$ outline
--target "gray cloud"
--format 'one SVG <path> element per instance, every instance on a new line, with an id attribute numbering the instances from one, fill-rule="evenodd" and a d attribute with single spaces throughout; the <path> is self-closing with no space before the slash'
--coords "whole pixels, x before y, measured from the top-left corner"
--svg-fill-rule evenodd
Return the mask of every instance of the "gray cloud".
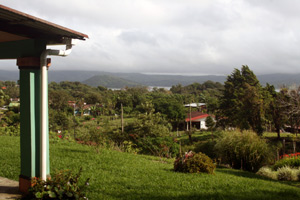
<path id="1" fill-rule="evenodd" d="M 300 2 L 293 0 L 282 1 L 278 0 L 253 0 L 249 1 L 243 0 L 238 1 L 228 0 L 191 0 L 187 1 L 177 0 L 112 0 L 108 1 L 100 0 L 88 0 L 84 1 L 74 0 L 55 0 L 42 2 L 37 0 L 17 1 L 3 0 L 2 4 L 87 34 L 91 37 L 87 41 L 79 42 L 70 56 L 66 58 L 53 58 L 52 70 L 65 69 L 78 70 L 82 69 L 121 72 L 135 72 L 193 74 L 229 74 L 234 69 L 246 64 L 258 74 L 283 72 L 288 73 L 300 73 L 300 28 L 298 24 L 300 20 Z M 0 61 L 0 69 L 12 68 L 7 66 L 9 62 Z"/>
<path id="2" fill-rule="evenodd" d="M 122 40 L 127 44 L 131 45 L 139 43 L 143 43 L 147 45 L 157 45 L 157 41 L 156 41 L 155 37 L 148 33 L 136 30 L 132 30 L 128 31 L 125 31 L 121 33 L 118 37 Z"/>

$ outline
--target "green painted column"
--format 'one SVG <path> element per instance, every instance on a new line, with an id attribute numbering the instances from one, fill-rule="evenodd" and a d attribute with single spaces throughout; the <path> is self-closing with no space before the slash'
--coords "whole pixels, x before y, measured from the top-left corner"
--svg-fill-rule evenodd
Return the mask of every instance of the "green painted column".
<path id="1" fill-rule="evenodd" d="M 41 129 L 40 124 L 41 96 L 41 80 L 40 59 L 37 57 L 29 57 L 25 58 L 18 58 L 17 64 L 20 70 L 20 136 L 21 158 L 21 170 L 19 186 L 21 191 L 27 191 L 31 184 L 32 177 L 40 177 L 40 159 L 41 153 L 40 149 Z M 51 174 L 50 173 L 49 150 L 49 132 L 47 131 L 47 175 Z M 49 129 L 48 120 L 47 121 L 47 130 Z M 48 108 L 47 110 L 47 117 L 48 115 Z M 46 93 L 48 94 L 48 88 Z"/>

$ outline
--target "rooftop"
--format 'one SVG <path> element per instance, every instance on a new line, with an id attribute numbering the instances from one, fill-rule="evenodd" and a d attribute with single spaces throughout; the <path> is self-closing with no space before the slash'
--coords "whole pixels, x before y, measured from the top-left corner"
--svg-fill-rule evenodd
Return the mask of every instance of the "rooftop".
<path id="1" fill-rule="evenodd" d="M 47 21 L 27 14 L 7 7 L 0 4 L 0 43 L 5 42 L 22 40 L 31 39 L 47 39 L 48 44 L 64 44 L 63 40 L 67 38 L 85 40 L 85 38 L 88 38 L 88 35 L 81 33 Z"/>

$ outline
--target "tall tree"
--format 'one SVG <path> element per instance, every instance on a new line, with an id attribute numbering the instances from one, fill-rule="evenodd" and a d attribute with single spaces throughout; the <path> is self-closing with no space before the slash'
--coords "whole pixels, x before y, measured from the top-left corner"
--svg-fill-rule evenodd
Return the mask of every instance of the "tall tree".
<path id="1" fill-rule="evenodd" d="M 263 107 L 262 90 L 261 86 L 254 73 L 250 70 L 248 66 L 243 65 L 241 70 L 235 69 L 232 74 L 227 77 L 227 81 L 225 83 L 225 87 L 223 97 L 221 97 L 220 111 L 227 125 L 240 128 L 242 130 L 254 129 L 253 130 L 260 135 L 263 131 Z"/>
<path id="2" fill-rule="evenodd" d="M 276 92 L 274 86 L 272 85 L 267 84 L 265 88 L 263 93 L 264 99 L 265 115 L 266 123 L 270 125 L 274 126 L 275 129 L 277 133 L 277 137 L 280 138 L 280 132 L 284 125 L 287 119 L 286 113 L 285 109 L 286 105 L 284 102 L 286 102 L 287 98 L 287 96 L 284 91 L 278 92 Z"/>
<path id="3" fill-rule="evenodd" d="M 281 106 L 285 115 L 286 117 L 287 115 L 287 124 L 291 126 L 292 130 L 292 131 L 296 133 L 296 135 L 298 134 L 298 130 L 300 125 L 300 86 L 296 88 L 288 90 L 286 89 L 281 90 L 281 91 L 283 98 L 279 99 L 281 100 Z"/>

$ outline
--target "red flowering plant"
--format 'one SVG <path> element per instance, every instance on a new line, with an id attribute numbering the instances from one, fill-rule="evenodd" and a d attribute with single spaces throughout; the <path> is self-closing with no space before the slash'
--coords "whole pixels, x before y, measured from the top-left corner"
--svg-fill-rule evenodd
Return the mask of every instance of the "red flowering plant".
<path id="1" fill-rule="evenodd" d="M 280 160 L 279 160 L 273 165 L 273 169 L 276 170 L 279 168 L 281 168 L 285 166 L 287 166 L 293 168 L 299 168 L 300 166 L 300 154 L 298 151 L 297 153 L 291 154 L 285 154 L 281 156 L 280 155 Z"/>
<path id="2" fill-rule="evenodd" d="M 289 154 L 285 154 L 281 156 L 280 155 L 280 159 L 289 158 L 296 158 L 300 157 L 300 152 L 296 152 L 298 153 Z"/>

